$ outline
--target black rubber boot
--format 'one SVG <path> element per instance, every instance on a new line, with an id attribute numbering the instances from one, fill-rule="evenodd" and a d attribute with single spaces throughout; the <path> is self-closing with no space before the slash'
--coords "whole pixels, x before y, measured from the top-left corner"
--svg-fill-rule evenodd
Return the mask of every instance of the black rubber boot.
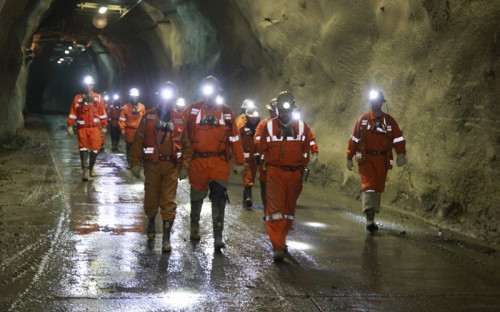
<path id="1" fill-rule="evenodd" d="M 162 252 L 171 252 L 170 237 L 170 233 L 173 225 L 173 221 L 163 220 L 163 228 L 162 247 Z"/>
<path id="2" fill-rule="evenodd" d="M 260 186 L 261 200 L 264 207 L 264 211 L 265 213 L 266 202 L 267 204 L 266 197 L 266 183 L 265 181 L 261 181 L 260 184 Z"/>
<path id="3" fill-rule="evenodd" d="M 219 250 L 225 247 L 225 245 L 222 238 L 223 228 L 223 224 L 221 223 L 217 224 L 214 224 L 213 228 L 214 238 L 214 248 L 217 250 Z"/>
<path id="4" fill-rule="evenodd" d="M 199 219 L 200 221 L 200 215 L 203 203 L 203 199 L 195 201 L 191 201 L 191 212 L 190 216 L 191 222 L 190 239 L 193 240 L 200 240 L 201 237 L 200 232 Z"/>
<path id="5" fill-rule="evenodd" d="M 224 222 L 225 207 L 227 199 L 226 190 L 223 186 L 213 180 L 209 185 L 210 191 L 209 197 L 212 202 L 212 219 L 213 223 L 214 245 L 215 249 L 218 250 L 225 247 L 222 237 Z"/>
<path id="6" fill-rule="evenodd" d="M 97 154 L 99 154 L 92 151 L 90 153 L 89 167 L 89 171 L 90 177 L 95 177 L 96 175 L 94 170 L 94 166 L 96 161 L 97 155 Z"/>
<path id="7" fill-rule="evenodd" d="M 88 155 L 88 151 L 80 151 L 81 164 L 82 172 L 82 181 L 88 181 L 89 177 L 89 172 Z"/>
<path id="8" fill-rule="evenodd" d="M 126 151 L 127 165 L 127 169 L 131 169 L 130 161 L 131 155 L 132 143 L 126 143 Z"/>
<path id="9" fill-rule="evenodd" d="M 147 234 L 148 240 L 152 240 L 154 239 L 156 234 L 155 227 L 155 217 L 150 217 L 152 218 L 148 218 Z"/>
<path id="10" fill-rule="evenodd" d="M 375 222 L 375 210 L 374 208 L 370 208 L 365 211 L 366 219 L 366 229 L 370 232 L 372 233 L 378 230 L 378 227 L 376 223 Z"/>
<path id="11" fill-rule="evenodd" d="M 243 197 L 243 201 L 244 205 L 248 208 L 251 208 L 253 204 L 252 201 L 252 187 L 250 186 L 245 186 L 244 188 Z"/>
<path id="12" fill-rule="evenodd" d="M 265 220 L 266 214 L 266 207 L 267 203 L 266 196 L 266 182 L 264 181 L 260 181 L 260 187 L 261 199 L 263 206 L 264 213 L 263 220 Z"/>

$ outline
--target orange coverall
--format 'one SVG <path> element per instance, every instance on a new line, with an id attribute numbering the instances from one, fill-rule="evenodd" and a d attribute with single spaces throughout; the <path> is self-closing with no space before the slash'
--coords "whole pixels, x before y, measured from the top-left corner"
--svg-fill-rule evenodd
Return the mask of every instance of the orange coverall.
<path id="1" fill-rule="evenodd" d="M 160 112 L 156 107 L 147 111 L 139 125 L 135 135 L 134 143 L 132 144 L 131 163 L 132 166 L 139 165 L 140 159 L 144 160 L 145 191 L 144 206 L 145 213 L 149 219 L 153 217 L 158 213 L 158 206 L 163 220 L 173 221 L 175 218 L 177 205 L 174 200 L 176 196 L 179 170 L 182 168 L 188 169 L 190 164 L 192 153 L 185 126 L 183 115 L 174 110 L 167 119 L 163 118 L 163 121 L 172 122 L 174 126 L 174 130 L 166 129 L 157 129 L 155 126 L 156 121 L 160 119 Z"/>
<path id="2" fill-rule="evenodd" d="M 270 115 L 265 119 L 260 121 L 256 129 L 254 137 L 255 143 L 255 148 L 254 152 L 256 155 L 260 155 L 260 143 L 262 131 L 265 126 L 270 119 L 271 121 L 271 119 Z M 311 147 L 310 152 L 313 153 L 317 153 L 319 152 L 317 142 L 316 144 L 315 136 L 312 132 L 312 129 L 311 132 L 312 139 L 310 143 Z M 263 167 L 263 163 L 262 161 L 258 168 L 259 172 L 259 181 L 266 181 L 266 172 Z"/>
<path id="3" fill-rule="evenodd" d="M 138 103 L 137 106 L 130 104 L 132 103 L 127 103 L 123 108 L 121 112 L 119 120 L 119 124 L 121 132 L 125 132 L 125 138 L 127 143 L 132 143 L 134 140 L 134 136 L 135 132 L 138 127 L 142 117 L 145 113 L 145 107 L 142 103 Z"/>
<path id="4" fill-rule="evenodd" d="M 76 120 L 78 127 L 78 139 L 80 151 L 86 151 L 91 150 L 97 153 L 101 147 L 100 128 L 107 126 L 107 118 L 102 97 L 98 94 L 94 92 L 91 92 L 92 96 L 91 99 L 84 100 L 84 94 L 77 94 L 72 103 L 67 121 L 68 126 L 72 126 Z"/>
<path id="5" fill-rule="evenodd" d="M 189 179 L 191 186 L 194 190 L 201 191 L 207 190 L 210 181 L 219 180 L 228 181 L 231 169 L 231 156 L 234 154 L 236 164 L 242 165 L 245 161 L 238 131 L 232 110 L 227 105 L 217 105 L 214 109 L 210 109 L 201 101 L 190 105 L 183 112 L 190 141 L 192 146 L 193 154 L 189 175 Z M 215 119 L 215 124 L 211 124 L 207 121 L 213 118 Z"/>
<path id="6" fill-rule="evenodd" d="M 357 121 L 352 134 L 348 142 L 348 147 L 346 153 L 349 160 L 355 157 L 358 162 L 358 169 L 361 179 L 363 192 L 369 192 L 382 193 L 385 188 L 385 184 L 388 170 L 392 168 L 393 163 L 392 148 L 396 149 L 397 154 L 406 153 L 405 140 L 399 127 L 395 120 L 390 115 L 383 113 L 379 118 L 375 118 L 371 110 L 361 116 Z"/>
<path id="7" fill-rule="evenodd" d="M 260 147 L 262 158 L 266 163 L 267 173 L 266 175 L 267 187 L 266 226 L 274 250 L 282 249 L 286 249 L 286 238 L 294 219 L 295 214 L 296 202 L 302 190 L 302 174 L 309 161 L 308 157 L 311 147 L 312 137 L 312 133 L 309 127 L 305 122 L 297 120 L 292 120 L 286 130 L 278 118 L 274 118 L 267 122 L 261 134 Z"/>

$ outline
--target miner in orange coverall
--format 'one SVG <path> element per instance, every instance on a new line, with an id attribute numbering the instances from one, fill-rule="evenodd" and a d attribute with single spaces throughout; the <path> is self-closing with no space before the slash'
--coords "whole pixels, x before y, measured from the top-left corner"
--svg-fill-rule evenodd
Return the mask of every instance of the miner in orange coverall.
<path id="1" fill-rule="evenodd" d="M 347 152 L 347 170 L 353 170 L 353 156 L 358 163 L 358 170 L 361 178 L 362 186 L 362 203 L 363 211 L 366 216 L 366 229 L 371 232 L 378 230 L 378 227 L 375 222 L 375 214 L 380 211 L 381 194 L 384 190 L 388 170 L 392 168 L 393 162 L 392 149 L 395 148 L 397 155 L 396 162 L 398 166 L 403 166 L 406 162 L 406 154 L 405 141 L 402 132 L 394 119 L 389 115 L 382 112 L 382 105 L 386 101 L 381 91 L 377 90 L 370 91 L 368 101 L 371 106 L 371 111 L 364 114 L 358 119 L 348 143 Z"/>
<path id="2" fill-rule="evenodd" d="M 145 106 L 138 101 L 139 95 L 139 90 L 136 88 L 131 88 L 129 92 L 130 101 L 124 105 L 120 115 L 119 124 L 121 133 L 125 136 L 126 144 L 126 155 L 128 164 L 127 168 L 131 169 L 130 159 L 131 153 L 131 147 L 134 140 L 135 131 L 138 127 L 143 115 L 145 114 Z"/>
<path id="3" fill-rule="evenodd" d="M 119 119 L 122 111 L 122 106 L 120 102 L 120 96 L 116 92 L 113 96 L 113 104 L 112 102 L 109 116 L 110 132 L 112 143 L 112 152 L 118 152 L 118 148 L 121 134 L 119 123 Z"/>
<path id="4" fill-rule="evenodd" d="M 210 189 L 209 197 L 212 202 L 212 215 L 214 239 L 214 248 L 219 249 L 225 247 L 222 238 L 224 223 L 224 215 L 226 202 L 228 198 L 226 190 L 231 169 L 231 158 L 234 153 L 235 160 L 235 173 L 240 174 L 244 167 L 245 161 L 241 143 L 233 112 L 230 108 L 222 103 L 222 99 L 219 95 L 221 90 L 219 81 L 214 76 L 209 76 L 202 80 L 201 90 L 204 96 L 204 100 L 190 105 L 184 110 L 183 114 L 186 120 L 189 139 L 192 146 L 193 154 L 189 173 L 191 205 L 191 228 L 190 239 L 195 240 L 200 240 L 199 223 L 203 200 Z"/>
<path id="5" fill-rule="evenodd" d="M 257 127 L 254 135 L 255 147 L 254 156 L 255 162 L 258 166 L 259 174 L 259 178 L 261 193 L 261 197 L 262 203 L 264 207 L 264 219 L 265 221 L 266 199 L 266 171 L 265 162 L 261 162 L 260 147 L 260 143 L 262 131 L 265 126 L 270 119 L 277 117 L 277 112 L 275 104 L 276 104 L 276 98 L 273 98 L 270 103 L 265 106 L 269 111 L 269 115 L 267 118 L 260 121 Z"/>
<path id="6" fill-rule="evenodd" d="M 255 104 L 252 100 L 248 99 L 246 99 L 242 102 L 241 109 L 241 113 L 236 118 L 236 124 L 238 129 L 239 129 L 246 124 L 247 120 L 246 119 L 247 117 L 246 112 L 247 108 L 255 108 Z"/>
<path id="7" fill-rule="evenodd" d="M 102 97 L 98 94 L 92 91 L 95 84 L 94 79 L 90 76 L 84 77 L 85 92 L 81 94 L 77 94 L 73 100 L 67 121 L 68 127 L 67 131 L 70 136 L 74 135 L 73 126 L 76 120 L 78 128 L 78 139 L 82 171 L 82 180 L 87 181 L 91 175 L 93 178 L 95 175 L 94 167 L 99 150 L 101 147 L 101 131 L 106 130 L 107 118 Z"/>
<path id="8" fill-rule="evenodd" d="M 254 138 L 256 128 L 260 121 L 259 114 L 255 107 L 245 109 L 245 124 L 241 125 L 238 127 L 243 149 L 245 160 L 248 165 L 242 172 L 242 181 L 244 186 L 243 199 L 243 205 L 248 209 L 252 207 L 252 187 L 253 187 L 257 170 L 257 165 L 254 160 L 255 143 Z"/>
<path id="9" fill-rule="evenodd" d="M 162 84 L 158 93 L 158 106 L 146 111 L 135 134 L 130 162 L 132 166 L 132 173 L 140 179 L 140 159 L 143 158 L 145 182 L 144 212 L 148 218 L 147 236 L 150 241 L 155 238 L 155 219 L 159 208 L 163 223 L 162 252 L 171 252 L 170 235 L 175 217 L 177 204 L 175 202 L 178 178 L 182 180 L 187 177 L 192 154 L 190 144 L 188 139 L 183 115 L 177 112 L 175 105 L 177 94 L 177 88 L 171 81 Z"/>
<path id="10" fill-rule="evenodd" d="M 266 225 L 273 249 L 273 257 L 275 261 L 281 261 L 285 258 L 286 246 L 286 237 L 294 220 L 296 203 L 302 189 L 303 173 L 309 162 L 309 156 L 312 139 L 312 134 L 308 125 L 304 121 L 292 119 L 292 113 L 295 107 L 295 100 L 292 94 L 285 91 L 278 96 L 276 104 L 279 116 L 268 121 L 261 134 L 260 149 L 262 159 L 266 164 L 267 203 L 266 212 Z"/>

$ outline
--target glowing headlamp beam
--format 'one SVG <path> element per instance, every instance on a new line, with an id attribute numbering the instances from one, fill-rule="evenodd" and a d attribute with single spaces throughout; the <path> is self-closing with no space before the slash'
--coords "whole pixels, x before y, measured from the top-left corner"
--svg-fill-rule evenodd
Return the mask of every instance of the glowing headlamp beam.
<path id="1" fill-rule="evenodd" d="M 161 92 L 161 96 L 165 99 L 167 100 L 173 98 L 174 92 L 170 89 L 163 89 Z"/>
<path id="2" fill-rule="evenodd" d="M 214 87 L 211 85 L 207 85 L 202 88 L 202 91 L 205 96 L 206 95 L 210 95 L 214 93 L 215 91 Z"/>
<path id="3" fill-rule="evenodd" d="M 371 90 L 369 93 L 369 100 L 375 100 L 380 98 L 380 93 L 376 90 Z"/>

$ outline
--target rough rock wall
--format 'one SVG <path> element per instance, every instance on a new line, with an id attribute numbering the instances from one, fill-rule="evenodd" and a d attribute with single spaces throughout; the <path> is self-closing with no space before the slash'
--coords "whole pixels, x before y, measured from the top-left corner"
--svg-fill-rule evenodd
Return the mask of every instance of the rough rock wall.
<path id="1" fill-rule="evenodd" d="M 27 73 L 24 61 L 24 54 L 23 47 L 26 43 L 27 35 L 31 35 L 34 29 L 39 25 L 41 16 L 48 8 L 53 0 L 28 1 L 30 0 L 19 0 L 15 1 L 1 1 L 0 6 L 0 110 L 5 113 L 0 114 L 0 142 L 12 137 L 22 127 L 23 121 L 22 111 L 27 77 Z"/>
<path id="2" fill-rule="evenodd" d="M 316 133 L 321 151 L 321 165 L 315 181 L 330 188 L 339 188 L 355 196 L 359 195 L 359 178 L 357 172 L 349 173 L 344 169 L 346 143 L 356 120 L 367 108 L 364 100 L 369 88 L 379 87 L 389 100 L 388 111 L 399 123 L 407 140 L 409 165 L 403 169 L 397 168 L 390 173 L 384 202 L 400 209 L 411 211 L 464 231 L 500 243 L 498 230 L 500 223 L 500 195 L 497 177 L 499 173 L 500 117 L 495 106 L 498 102 L 499 40 L 500 2 L 483 0 L 471 1 L 454 0 L 418 1 L 272 1 L 259 0 L 235 2 L 261 48 L 272 61 L 260 69 L 260 89 L 268 96 L 270 88 L 276 93 L 285 86 L 292 91 L 305 112 L 305 117 Z M 230 29 L 219 28 L 219 32 L 232 39 Z"/>

